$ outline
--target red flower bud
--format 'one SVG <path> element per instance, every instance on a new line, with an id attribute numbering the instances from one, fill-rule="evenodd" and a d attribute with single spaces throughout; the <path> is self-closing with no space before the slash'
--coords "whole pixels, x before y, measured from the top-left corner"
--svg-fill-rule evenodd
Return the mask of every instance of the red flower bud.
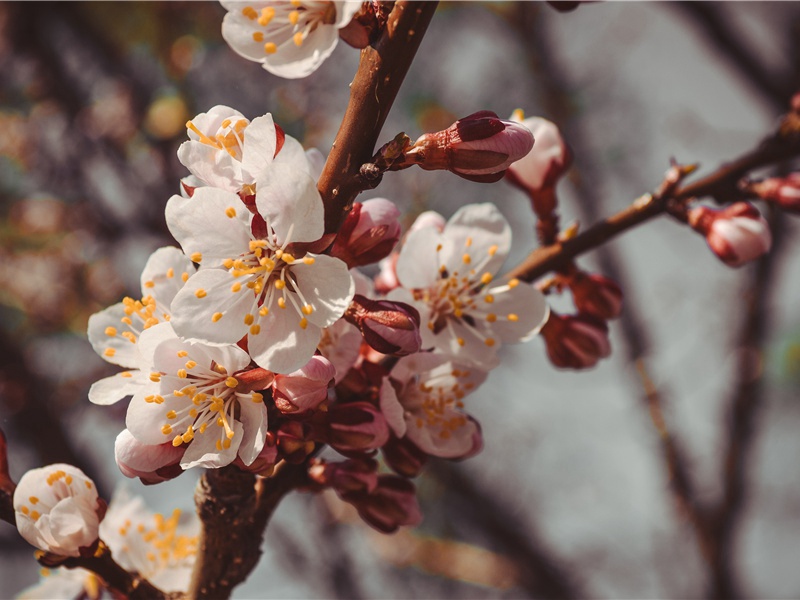
<path id="1" fill-rule="evenodd" d="M 549 318 L 543 327 L 540 333 L 545 342 L 548 355 L 552 363 L 558 368 L 583 369 L 593 367 L 599 359 L 610 356 L 611 349 L 608 337 L 608 327 L 604 321 L 593 316 L 581 314 L 575 315 L 559 315 L 551 310 Z"/>
<path id="2" fill-rule="evenodd" d="M 607 320 L 616 318 L 621 314 L 623 294 L 617 283 L 610 279 L 601 275 L 579 272 L 569 278 L 569 286 L 572 292 L 575 305 L 579 312 L 591 315 Z"/>
<path id="3" fill-rule="evenodd" d="M 300 369 L 289 374 L 275 374 L 271 387 L 275 405 L 282 413 L 301 413 L 316 409 L 319 404 L 327 398 L 328 385 L 335 375 L 335 369 L 329 360 L 322 356 L 313 356 L 311 360 Z"/>
<path id="4" fill-rule="evenodd" d="M 315 445 L 311 435 L 311 429 L 310 425 L 296 421 L 286 421 L 278 428 L 277 435 L 277 445 L 282 457 L 289 463 L 297 464 L 301 463 L 314 451 Z"/>
<path id="5" fill-rule="evenodd" d="M 356 203 L 348 214 L 340 230 L 330 251 L 331 255 L 342 260 L 351 268 L 375 263 L 389 255 L 399 240 L 401 232 L 399 219 L 400 211 L 391 201 L 381 198 L 376 198 L 360 203 Z"/>
<path id="6" fill-rule="evenodd" d="M 351 494 L 342 498 L 354 505 L 362 519 L 378 530 L 384 533 L 392 533 L 402 526 L 415 526 L 421 522 L 422 516 L 416 497 L 415 485 L 409 480 L 393 475 L 379 475 L 377 488 L 371 494 Z"/>
<path id="7" fill-rule="evenodd" d="M 361 295 L 356 294 L 344 317 L 360 330 L 364 339 L 372 348 L 381 353 L 397 356 L 404 356 L 418 352 L 422 343 L 419 331 L 420 319 L 418 311 L 410 305 L 404 303 L 385 300 L 371 300 Z"/>
<path id="8" fill-rule="evenodd" d="M 427 461 L 429 455 L 424 452 L 406 437 L 400 438 L 392 436 L 388 442 L 382 448 L 382 452 L 385 460 L 389 467 L 397 473 L 405 477 L 412 478 L 418 476 Z"/>
<path id="9" fill-rule="evenodd" d="M 353 403 L 337 404 L 331 406 L 328 412 L 327 441 L 335 450 L 342 452 L 364 452 L 374 450 L 382 446 L 389 440 L 389 429 L 383 414 L 374 406 L 367 402 L 351 402 Z"/>
<path id="10" fill-rule="evenodd" d="M 533 146 L 534 140 L 530 131 L 518 123 L 500 119 L 495 113 L 488 111 L 480 111 L 457 121 L 446 130 L 422 135 L 406 153 L 406 158 L 426 170 L 444 169 L 471 180 L 485 182 L 496 181 L 502 178 L 502 173 L 514 162 L 525 156 Z"/>
<path id="11" fill-rule="evenodd" d="M 737 267 L 757 258 L 769 251 L 772 239 L 769 225 L 756 208 L 749 203 L 738 202 L 721 210 L 717 210 L 701 206 L 691 209 L 688 213 L 688 219 L 691 227 L 705 236 L 710 249 L 727 265 Z"/>
<path id="12" fill-rule="evenodd" d="M 313 481 L 325 487 L 332 487 L 340 495 L 370 493 L 377 487 L 378 481 L 377 469 L 378 465 L 375 460 L 368 458 L 361 459 L 349 459 L 342 462 L 331 463 L 320 460 L 309 469 L 308 474 Z"/>
<path id="13" fill-rule="evenodd" d="M 791 173 L 787 177 L 779 178 L 769 178 L 751 185 L 749 189 L 761 198 L 767 201 L 773 202 L 785 210 L 791 212 L 800 213 L 800 173 Z"/>

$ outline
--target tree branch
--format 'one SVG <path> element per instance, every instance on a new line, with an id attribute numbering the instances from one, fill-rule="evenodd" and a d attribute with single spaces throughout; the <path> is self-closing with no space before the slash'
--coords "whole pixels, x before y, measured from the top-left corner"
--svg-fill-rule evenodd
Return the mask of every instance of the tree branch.
<path id="1" fill-rule="evenodd" d="M 325 204 L 325 232 L 335 235 L 355 198 L 361 191 L 374 187 L 375 183 L 366 181 L 360 174 L 361 165 L 370 162 L 381 130 L 391 107 L 439 2 L 425 1 L 398 0 L 388 18 L 387 26 L 375 43 L 362 50 L 359 67 L 351 86 L 350 100 L 327 161 L 318 183 L 318 188 Z"/>

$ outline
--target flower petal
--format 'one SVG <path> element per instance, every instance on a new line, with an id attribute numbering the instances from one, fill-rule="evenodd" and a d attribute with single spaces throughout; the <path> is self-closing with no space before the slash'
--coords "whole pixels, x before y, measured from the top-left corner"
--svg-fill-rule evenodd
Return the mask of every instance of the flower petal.
<path id="1" fill-rule="evenodd" d="M 352 300 L 355 292 L 355 284 L 346 264 L 341 260 L 325 255 L 308 255 L 314 258 L 313 264 L 298 263 L 292 267 L 292 272 L 296 277 L 296 284 L 306 300 L 313 308 L 313 312 L 308 315 L 308 320 L 319 327 L 326 327 L 331 325 L 342 316 Z"/>
<path id="2" fill-rule="evenodd" d="M 312 242 L 318 240 L 324 233 L 324 207 L 315 182 L 308 173 L 307 161 L 304 154 L 297 157 L 297 161 L 277 160 L 267 169 L 257 175 L 256 204 L 260 213 L 274 231 L 279 245 L 295 242 Z M 278 156 L 283 155 L 283 150 Z"/>
<path id="3" fill-rule="evenodd" d="M 275 154 L 277 138 L 274 121 L 270 113 L 253 119 L 244 131 L 244 140 L 242 156 L 242 167 L 249 175 L 255 175 L 271 165 Z"/>
<path id="4" fill-rule="evenodd" d="M 119 366 L 134 369 L 143 368 L 143 361 L 138 348 L 135 336 L 133 342 L 128 338 L 120 334 L 130 330 L 121 320 L 127 317 L 123 303 L 118 303 L 112 306 L 92 315 L 89 319 L 87 331 L 89 340 L 94 350 L 106 361 Z"/>
<path id="5" fill-rule="evenodd" d="M 491 255 L 494 255 L 482 269 L 494 275 L 501 267 L 510 250 L 511 240 L 511 230 L 507 221 L 494 204 L 484 203 L 463 206 L 453 215 L 446 225 L 442 235 L 451 243 L 443 248 L 441 257 L 442 261 L 451 271 L 463 269 L 465 254 L 470 256 L 470 264 L 476 265 Z"/>
<path id="6" fill-rule="evenodd" d="M 183 273 L 192 275 L 196 270 L 192 262 L 180 249 L 173 247 L 165 247 L 157 250 L 148 259 L 141 276 L 141 287 L 143 296 L 151 295 L 156 301 L 160 308 L 168 310 L 174 297 L 184 284 Z M 164 318 L 163 314 L 158 317 Z"/>
<path id="7" fill-rule="evenodd" d="M 276 373 L 290 373 L 304 366 L 314 354 L 321 337 L 321 329 L 310 322 L 305 329 L 300 327 L 298 314 L 291 308 L 281 309 L 276 306 L 271 308 L 268 315 L 260 319 L 259 323 L 261 330 L 258 335 L 248 335 L 248 346 L 250 354 L 255 362 L 261 367 Z"/>
<path id="8" fill-rule="evenodd" d="M 240 417 L 243 429 L 243 436 L 238 451 L 238 455 L 246 466 L 251 465 L 256 459 L 263 448 L 266 439 L 267 425 L 267 410 L 263 401 L 255 402 L 248 398 L 239 397 Z"/>
<path id="9" fill-rule="evenodd" d="M 219 468 L 229 464 L 235 460 L 243 435 L 243 425 L 237 421 L 232 422 L 234 436 L 230 441 L 230 447 L 217 450 L 216 444 L 220 437 L 220 428 L 213 426 L 208 428 L 204 433 L 196 432 L 193 440 L 187 449 L 181 462 L 181 466 L 184 470 L 198 466 L 208 468 Z"/>
<path id="10" fill-rule="evenodd" d="M 147 374 L 139 370 L 134 370 L 126 373 L 130 376 L 125 376 L 121 373 L 100 380 L 94 383 L 89 390 L 88 397 L 91 402 L 98 405 L 111 405 L 128 396 L 132 396 L 140 391 L 144 385 L 148 384 Z"/>
<path id="11" fill-rule="evenodd" d="M 440 279 L 440 249 L 447 240 L 435 228 L 427 227 L 412 232 L 408 235 L 400 252 L 396 267 L 397 276 L 402 286 L 409 289 L 424 289 L 433 285 Z"/>

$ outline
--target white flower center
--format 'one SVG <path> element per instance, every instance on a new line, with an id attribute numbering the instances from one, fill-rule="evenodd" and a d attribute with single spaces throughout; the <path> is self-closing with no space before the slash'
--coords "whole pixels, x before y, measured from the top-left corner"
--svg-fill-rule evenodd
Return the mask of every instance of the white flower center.
<path id="1" fill-rule="evenodd" d="M 88 480 L 75 480 L 73 476 L 62 470 L 57 470 L 49 474 L 46 480 L 47 486 L 51 488 L 51 491 L 56 502 L 52 505 L 45 499 L 41 499 L 36 496 L 30 496 L 27 502 L 21 505 L 18 510 L 24 515 L 36 522 L 42 515 L 50 513 L 57 503 L 68 498 L 84 495 L 85 491 L 81 490 L 79 486 L 84 486 L 86 490 L 91 490 L 93 486 L 92 482 Z"/>
<path id="2" fill-rule="evenodd" d="M 153 515 L 153 526 L 147 527 L 144 522 L 133 527 L 131 520 L 126 520 L 124 524 L 119 530 L 119 534 L 126 539 L 126 545 L 121 548 L 120 552 L 125 553 L 136 568 L 144 577 L 151 578 L 159 572 L 180 567 L 192 562 L 197 553 L 198 545 L 198 536 L 179 535 L 177 532 L 181 511 L 176 509 L 168 520 L 161 514 Z"/>
<path id="3" fill-rule="evenodd" d="M 291 39 L 296 46 L 300 47 L 311 32 L 321 25 L 330 25 L 336 22 L 336 8 L 334 2 L 328 1 L 311 1 L 291 0 L 291 2 L 276 2 L 258 10 L 251 6 L 247 6 L 242 9 L 242 15 L 250 20 L 255 24 L 263 28 L 252 33 L 253 42 L 264 43 L 263 49 L 266 55 L 271 55 L 278 51 L 278 44 L 273 40 Z"/>
<path id="4" fill-rule="evenodd" d="M 244 141 L 245 130 L 249 124 L 248 120 L 244 118 L 240 118 L 235 120 L 229 119 L 225 119 L 213 137 L 202 132 L 191 120 L 186 123 L 186 127 L 198 136 L 200 142 L 219 150 L 224 150 L 236 160 L 241 161 Z"/>
<path id="5" fill-rule="evenodd" d="M 412 411 L 406 411 L 416 418 L 414 422 L 417 428 L 440 428 L 439 436 L 445 439 L 451 438 L 452 433 L 469 423 L 467 417 L 462 414 L 453 414 L 453 409 L 463 409 L 464 405 L 462 401 L 463 397 L 475 387 L 474 383 L 468 381 L 463 383 L 457 380 L 469 377 L 471 371 L 454 368 L 452 370 L 436 374 L 430 374 L 423 380 L 421 376 L 416 376 L 407 383 L 403 393 L 409 406 L 414 407 Z M 453 377 L 455 382 L 451 383 Z"/>

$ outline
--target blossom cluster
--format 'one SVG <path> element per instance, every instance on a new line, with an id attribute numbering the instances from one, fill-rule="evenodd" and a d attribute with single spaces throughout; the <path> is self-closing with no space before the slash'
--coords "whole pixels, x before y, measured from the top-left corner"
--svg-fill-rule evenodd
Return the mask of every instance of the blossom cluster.
<path id="1" fill-rule="evenodd" d="M 266 115 L 250 120 L 230 107 L 217 106 L 187 122 L 188 138 L 177 154 L 190 173 L 166 206 L 166 222 L 179 247 L 163 247 L 152 254 L 141 276 L 141 298 L 129 298 L 90 317 L 88 336 L 99 356 L 125 370 L 92 385 L 89 400 L 105 406 L 129 398 L 125 429 L 117 438 L 115 455 L 123 474 L 151 483 L 167 480 L 192 467 L 216 468 L 231 465 L 265 476 L 281 461 L 310 464 L 308 489 L 333 488 L 374 526 L 387 532 L 420 519 L 411 481 L 428 456 L 455 459 L 472 455 L 482 447 L 480 425 L 466 410 L 465 398 L 485 380 L 503 344 L 524 341 L 539 331 L 549 311 L 543 295 L 529 283 L 498 276 L 511 244 L 510 225 L 492 203 L 464 206 L 448 221 L 436 213 L 423 213 L 401 240 L 400 212 L 391 201 L 377 197 L 355 205 L 332 244 L 324 239 L 324 205 L 316 186 L 320 163 L 317 151 L 307 152 Z M 508 135 L 524 141 L 495 166 L 500 174 L 533 143 L 525 127 L 514 127 Z M 373 282 L 356 269 L 380 261 L 387 265 Z M 345 458 L 317 457 L 324 444 Z M 481 122 L 506 124 L 481 112 Z"/>

